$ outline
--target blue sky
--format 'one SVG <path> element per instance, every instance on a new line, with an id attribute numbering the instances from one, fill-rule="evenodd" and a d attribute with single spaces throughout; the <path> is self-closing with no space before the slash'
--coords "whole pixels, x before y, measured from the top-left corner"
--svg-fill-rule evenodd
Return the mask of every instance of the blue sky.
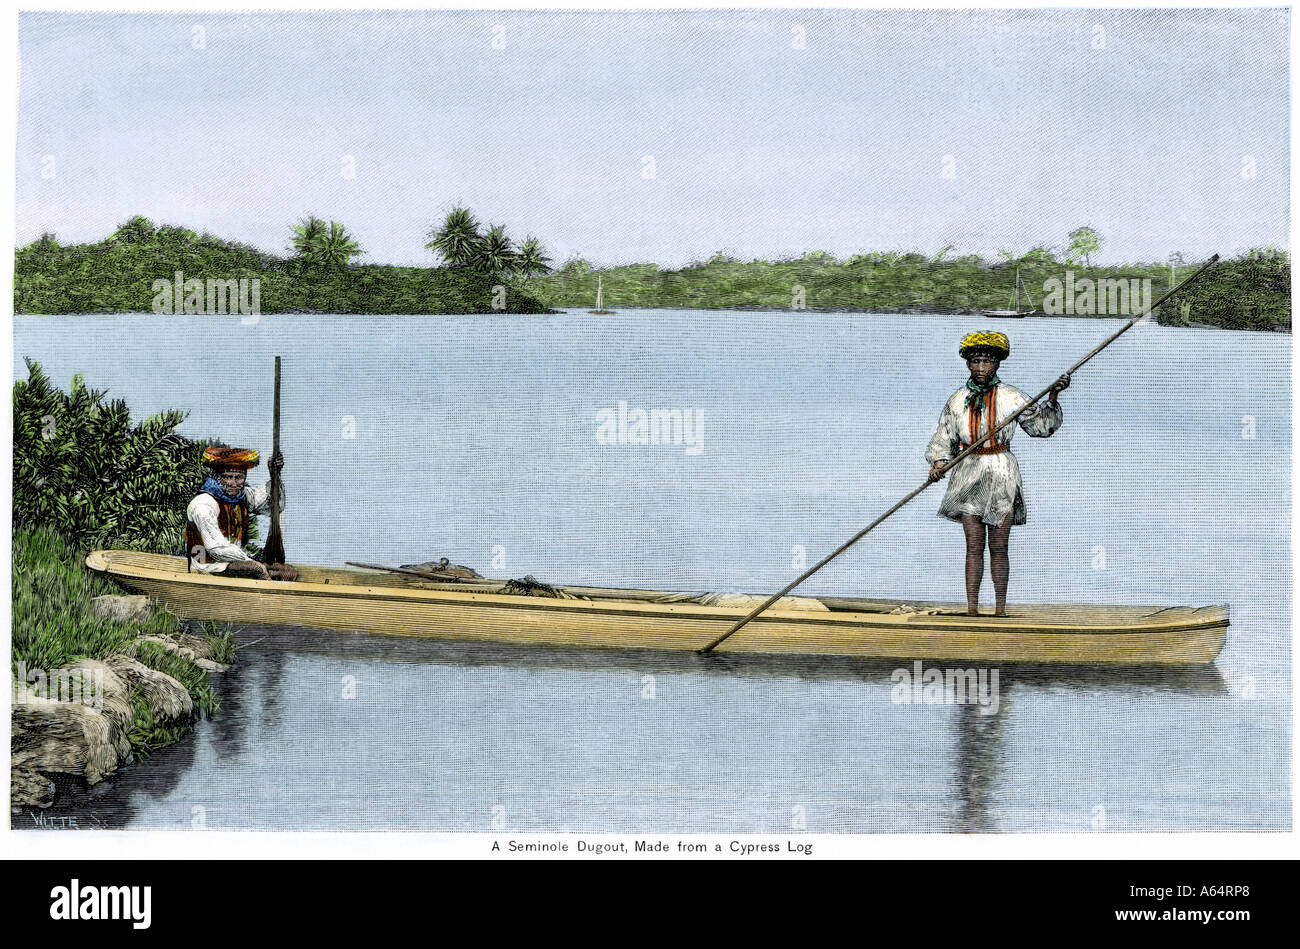
<path id="1" fill-rule="evenodd" d="M 840 256 L 871 249 L 979 252 L 1064 244 L 1071 228 L 1088 223 L 1103 233 L 1102 261 L 1163 259 L 1177 249 L 1191 259 L 1268 244 L 1287 247 L 1289 133 L 1288 10 L 778 11 L 595 13 L 394 12 L 243 14 L 22 14 L 15 234 L 20 245 L 51 229 L 64 241 L 98 240 L 133 213 L 283 251 L 293 222 L 309 212 L 344 222 L 367 251 L 364 262 L 428 264 L 427 231 L 457 202 L 518 237 L 535 233 L 559 262 L 577 254 L 602 265 L 641 261 L 677 265 L 722 251 L 747 259 L 825 250 Z M 794 27 L 803 27 L 807 45 L 794 49 Z M 345 155 L 355 162 L 355 177 L 344 177 Z"/>

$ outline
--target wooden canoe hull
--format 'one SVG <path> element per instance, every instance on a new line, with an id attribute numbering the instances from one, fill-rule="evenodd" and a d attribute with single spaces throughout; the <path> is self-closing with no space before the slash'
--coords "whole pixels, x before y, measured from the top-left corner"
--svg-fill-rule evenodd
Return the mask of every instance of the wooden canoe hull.
<path id="1" fill-rule="evenodd" d="M 341 569 L 301 567 L 302 581 L 287 583 L 187 573 L 184 558 L 124 551 L 95 551 L 87 559 L 87 566 L 161 602 L 181 618 L 241 623 L 318 627 L 395 635 L 544 646 L 698 650 L 747 613 L 747 608 L 607 599 L 555 599 L 447 589 L 447 585 L 376 576 Z M 826 599 L 840 607 L 827 611 L 772 608 L 719 647 L 717 652 L 861 657 L 866 659 L 949 660 L 988 663 L 1044 663 L 1128 665 L 1208 663 L 1215 659 L 1225 643 L 1228 607 L 1110 607 L 1061 604 L 1011 607 L 1009 617 L 967 616 L 955 605 Z M 922 611 L 897 615 L 872 605 L 881 604 Z M 862 610 L 842 608 L 846 604 L 863 604 Z"/>

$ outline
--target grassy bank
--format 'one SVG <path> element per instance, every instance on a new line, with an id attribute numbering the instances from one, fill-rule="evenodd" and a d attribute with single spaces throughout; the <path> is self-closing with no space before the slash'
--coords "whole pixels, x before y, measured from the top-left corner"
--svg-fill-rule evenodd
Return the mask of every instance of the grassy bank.
<path id="1" fill-rule="evenodd" d="M 12 672 L 40 670 L 47 674 L 76 661 L 125 655 L 180 682 L 189 693 L 196 714 L 215 714 L 219 704 L 206 669 L 165 644 L 181 640 L 185 632 L 175 616 L 156 609 L 144 620 L 128 621 L 97 615 L 91 601 L 99 595 L 120 595 L 125 591 L 84 567 L 87 551 L 106 546 L 173 552 L 179 546 L 185 505 L 201 483 L 203 443 L 186 440 L 173 431 L 184 415 L 170 411 L 133 425 L 126 406 L 86 387 L 78 376 L 67 392 L 51 385 L 37 364 L 29 363 L 29 378 L 14 385 L 14 506 L 12 596 Z M 142 693 L 132 692 L 133 724 L 127 736 L 138 759 L 188 733 L 189 721 L 155 721 L 154 711 Z M 226 632 L 208 627 L 198 641 L 185 639 L 219 664 L 229 663 L 234 647 Z M 165 637 L 162 642 L 142 641 L 148 637 Z"/>
<path id="2" fill-rule="evenodd" d="M 470 267 L 395 267 L 378 265 L 316 266 L 178 227 L 164 227 L 133 239 L 119 234 L 96 243 L 63 245 L 49 235 L 15 251 L 14 304 L 16 312 L 38 314 L 109 312 L 153 312 L 160 293 L 154 281 L 173 281 L 178 271 L 188 280 L 221 281 L 257 280 L 257 309 L 263 313 L 314 311 L 355 314 L 405 314 L 540 313 L 546 308 L 517 283 L 508 285 L 503 298 L 493 289 L 504 281 Z M 171 293 L 165 301 L 170 312 L 216 312 L 216 306 L 189 309 Z M 233 300 L 221 312 L 236 312 Z"/>
<path id="3" fill-rule="evenodd" d="M 98 595 L 118 595 L 124 591 L 84 567 L 85 551 L 74 548 L 50 529 L 15 532 L 13 539 L 12 624 L 12 671 L 16 678 L 40 670 L 48 674 L 80 659 L 102 659 L 115 655 L 129 655 L 142 664 L 180 682 L 190 694 L 195 715 L 217 715 L 220 705 L 208 672 L 194 662 L 142 637 L 180 637 L 183 633 L 180 622 L 170 613 L 155 610 L 144 622 L 122 622 L 94 615 L 90 601 Z M 137 760 L 146 759 L 153 751 L 182 739 L 191 729 L 192 721 L 160 721 L 144 696 L 135 692 L 131 697 L 133 728 L 126 734 Z M 204 633 L 211 653 L 217 661 L 233 659 L 233 641 L 227 630 L 211 627 Z"/>
<path id="4" fill-rule="evenodd" d="M 822 252 L 776 262 L 735 260 L 723 255 L 677 270 L 662 270 L 652 263 L 596 270 L 583 260 L 571 261 L 555 273 L 531 280 L 530 289 L 551 307 L 591 307 L 600 278 L 607 307 L 667 307 L 687 309 L 734 308 L 796 309 L 796 302 L 810 309 L 880 312 L 974 312 L 1007 306 L 1014 286 L 1015 261 L 989 262 L 975 256 L 930 258 L 920 254 L 891 252 L 858 255 L 842 261 Z M 1156 319 L 1170 325 L 1194 323 L 1237 329 L 1290 329 L 1289 255 L 1269 249 L 1251 252 L 1216 265 L 1194 289 L 1162 308 Z M 1036 304 L 1043 305 L 1043 284 L 1052 277 L 1063 281 L 1067 270 L 1078 280 L 1150 280 L 1153 301 L 1170 287 L 1171 273 L 1168 263 L 1097 267 L 1061 260 L 1041 251 L 1018 262 L 1021 279 Z M 1177 268 L 1177 281 L 1191 275 L 1191 266 Z"/>
<path id="5" fill-rule="evenodd" d="M 147 666 L 175 677 L 188 688 L 197 708 L 211 715 L 219 706 L 206 671 L 194 663 L 149 642 L 131 648 L 143 636 L 177 636 L 184 632 L 178 619 L 168 612 L 156 611 L 143 622 L 122 622 L 94 615 L 90 601 L 100 595 L 121 595 L 124 591 L 109 580 L 89 571 L 83 563 L 88 551 L 74 547 L 52 530 L 44 528 L 13 534 L 12 625 L 12 664 L 15 672 L 21 662 L 29 669 L 56 669 L 83 658 L 97 659 L 127 651 Z M 212 626 L 204 634 L 216 654 L 230 658 L 232 646 L 227 632 Z"/>
<path id="6" fill-rule="evenodd" d="M 85 551 L 75 548 L 50 528 L 14 532 L 13 539 L 12 612 L 12 662 L 23 662 L 30 668 L 54 669 L 81 658 L 98 658 L 121 652 L 142 635 L 166 634 L 178 631 L 176 619 L 165 613 L 155 613 L 143 626 L 96 618 L 91 611 L 91 598 L 124 593 L 118 586 L 84 567 Z"/>

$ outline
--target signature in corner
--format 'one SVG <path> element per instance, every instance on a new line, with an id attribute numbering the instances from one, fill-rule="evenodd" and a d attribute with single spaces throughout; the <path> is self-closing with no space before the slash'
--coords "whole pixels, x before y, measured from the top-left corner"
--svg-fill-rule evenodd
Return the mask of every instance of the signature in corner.
<path id="1" fill-rule="evenodd" d="M 28 815 L 31 819 L 34 826 L 42 828 L 76 830 L 91 827 L 105 827 L 104 821 L 93 815 L 69 815 L 63 816 L 44 813 L 39 811 L 29 810 Z"/>

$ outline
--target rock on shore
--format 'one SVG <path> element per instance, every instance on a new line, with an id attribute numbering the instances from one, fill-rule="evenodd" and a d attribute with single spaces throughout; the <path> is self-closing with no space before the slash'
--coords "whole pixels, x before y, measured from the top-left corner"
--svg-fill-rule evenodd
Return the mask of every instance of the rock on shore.
<path id="1" fill-rule="evenodd" d="M 165 725 L 191 721 L 195 703 L 185 685 L 173 677 L 143 664 L 132 655 L 116 654 L 101 659 L 81 659 L 49 674 L 49 682 L 16 684 L 11 736 L 11 809 L 49 806 L 54 800 L 54 785 L 47 775 L 56 773 L 82 776 L 88 784 L 97 784 L 133 758 L 129 735 L 135 727 L 132 697 L 142 698 L 150 707 L 154 722 Z M 152 642 L 211 671 L 225 671 L 228 667 L 212 661 L 210 645 L 201 637 L 180 634 L 176 636 L 148 636 L 135 641 L 129 651 L 134 652 L 141 642 Z"/>
<path id="2" fill-rule="evenodd" d="M 226 672 L 228 667 L 213 660 L 211 647 L 205 639 L 183 633 L 179 633 L 167 636 L 145 636 L 136 641 L 133 648 L 144 642 L 153 643 L 181 658 L 189 660 L 205 670 L 215 672 Z"/>

